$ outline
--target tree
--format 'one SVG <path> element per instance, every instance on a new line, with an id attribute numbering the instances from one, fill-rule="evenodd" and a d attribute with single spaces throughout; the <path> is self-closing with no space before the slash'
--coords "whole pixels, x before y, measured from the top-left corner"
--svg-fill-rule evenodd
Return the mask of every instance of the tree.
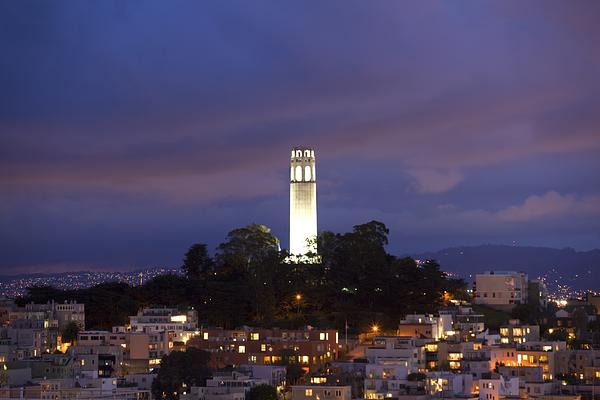
<path id="1" fill-rule="evenodd" d="M 64 343 L 71 343 L 76 339 L 80 329 L 79 325 L 76 322 L 72 321 L 67 324 L 67 325 L 64 329 L 61 334 L 61 341 Z"/>
<path id="2" fill-rule="evenodd" d="M 286 384 L 289 385 L 293 385 L 298 383 L 298 382 L 302 377 L 305 373 L 304 369 L 298 364 L 297 363 L 293 363 L 286 366 Z"/>
<path id="3" fill-rule="evenodd" d="M 192 245 L 188 250 L 184 258 L 182 267 L 181 267 L 186 276 L 190 279 L 199 279 L 206 276 L 206 275 L 210 270 L 213 264 L 213 260 L 208 254 L 207 248 L 206 244 L 198 243 Z"/>
<path id="4" fill-rule="evenodd" d="M 155 399 L 178 400 L 183 392 L 188 388 L 192 386 L 204 386 L 207 380 L 211 375 L 211 371 L 208 366 L 210 355 L 208 352 L 191 347 L 184 352 L 178 351 L 174 351 L 167 355 L 163 356 L 159 371 L 152 383 L 152 393 Z"/>
<path id="5" fill-rule="evenodd" d="M 245 227 L 232 230 L 228 234 L 226 242 L 222 243 L 218 246 L 217 261 L 220 267 L 239 268 L 249 270 L 263 259 L 280 251 L 279 241 L 271 232 L 270 228 L 264 225 L 258 224 L 252 224 Z"/>
<path id="6" fill-rule="evenodd" d="M 253 224 L 233 230 L 228 233 L 227 240 L 218 246 L 216 255 L 215 282 L 223 282 L 219 287 L 223 288 L 224 297 L 218 292 L 214 301 L 225 305 L 229 304 L 237 309 L 232 312 L 244 317 L 248 322 L 255 322 L 266 323 L 271 321 L 278 309 L 278 293 L 281 288 L 287 286 L 282 281 L 288 267 L 283 262 L 284 253 L 280 252 L 279 241 L 265 225 Z M 233 294 L 228 288 L 235 288 Z"/>
<path id="7" fill-rule="evenodd" d="M 246 396 L 246 400 L 277 400 L 277 393 L 276 388 L 270 385 L 265 384 L 261 384 L 254 387 L 250 389 Z"/>

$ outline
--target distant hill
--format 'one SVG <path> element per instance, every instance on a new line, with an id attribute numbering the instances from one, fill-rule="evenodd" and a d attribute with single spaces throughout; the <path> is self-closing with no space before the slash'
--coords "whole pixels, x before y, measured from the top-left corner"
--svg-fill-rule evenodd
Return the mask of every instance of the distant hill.
<path id="1" fill-rule="evenodd" d="M 8 297 L 12 298 L 25 295 L 28 287 L 41 286 L 52 286 L 59 289 L 82 289 L 104 283 L 113 282 L 123 282 L 128 284 L 134 286 L 160 275 L 169 274 L 178 274 L 182 272 L 179 268 L 159 267 L 130 271 L 80 271 L 53 273 L 36 273 L 0 276 L 0 297 Z"/>
<path id="2" fill-rule="evenodd" d="M 441 265 L 443 270 L 457 274 L 469 281 L 469 275 L 489 270 L 513 270 L 527 272 L 531 278 L 540 277 L 546 277 L 549 283 L 562 281 L 577 289 L 585 289 L 600 290 L 600 250 L 582 251 L 576 251 L 571 248 L 560 249 L 541 247 L 533 247 L 498 245 L 480 245 L 449 248 L 434 252 L 428 252 L 410 255 L 418 259 L 436 259 Z"/>

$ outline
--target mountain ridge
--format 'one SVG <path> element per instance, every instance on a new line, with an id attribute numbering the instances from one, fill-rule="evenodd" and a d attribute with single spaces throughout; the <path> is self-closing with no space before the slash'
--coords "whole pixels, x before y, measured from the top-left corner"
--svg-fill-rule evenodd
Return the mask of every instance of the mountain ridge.
<path id="1" fill-rule="evenodd" d="M 516 246 L 492 244 L 486 244 L 475 246 L 464 246 L 452 247 L 436 251 L 410 254 L 413 258 L 422 259 L 436 259 L 445 271 L 457 274 L 468 280 L 473 279 L 475 274 L 493 270 L 521 271 L 527 273 L 531 278 L 542 277 L 556 281 L 564 279 L 573 287 L 579 289 L 592 289 L 600 287 L 600 257 L 600 249 L 594 249 L 586 251 L 578 251 L 569 247 L 560 249 L 547 247 L 529 246 Z"/>

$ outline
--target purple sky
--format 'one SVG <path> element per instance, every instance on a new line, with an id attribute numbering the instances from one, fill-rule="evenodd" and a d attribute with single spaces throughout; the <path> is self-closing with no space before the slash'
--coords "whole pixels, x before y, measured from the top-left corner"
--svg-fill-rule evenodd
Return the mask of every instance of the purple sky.
<path id="1" fill-rule="evenodd" d="M 189 244 L 203 241 L 214 247 L 233 228 L 255 222 L 269 225 L 287 248 L 289 148 L 300 145 L 314 146 L 317 157 L 319 230 L 344 231 L 375 218 L 391 228 L 390 252 L 398 254 L 466 244 L 511 243 L 587 249 L 600 246 L 600 2 L 594 1 L 296 1 L 7 1 L 0 2 L 0 274 L 90 268 L 122 269 L 161 265 L 178 265 Z"/>

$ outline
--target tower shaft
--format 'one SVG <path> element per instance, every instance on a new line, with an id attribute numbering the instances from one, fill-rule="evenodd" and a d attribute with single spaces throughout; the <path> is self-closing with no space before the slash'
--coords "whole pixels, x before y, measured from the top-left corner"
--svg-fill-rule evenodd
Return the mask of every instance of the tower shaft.
<path id="1" fill-rule="evenodd" d="M 290 170 L 290 254 L 300 256 L 310 252 L 317 253 L 314 244 L 310 246 L 308 240 L 316 238 L 317 232 L 316 178 L 315 159 L 314 150 L 309 148 L 294 148 L 291 153 Z"/>

